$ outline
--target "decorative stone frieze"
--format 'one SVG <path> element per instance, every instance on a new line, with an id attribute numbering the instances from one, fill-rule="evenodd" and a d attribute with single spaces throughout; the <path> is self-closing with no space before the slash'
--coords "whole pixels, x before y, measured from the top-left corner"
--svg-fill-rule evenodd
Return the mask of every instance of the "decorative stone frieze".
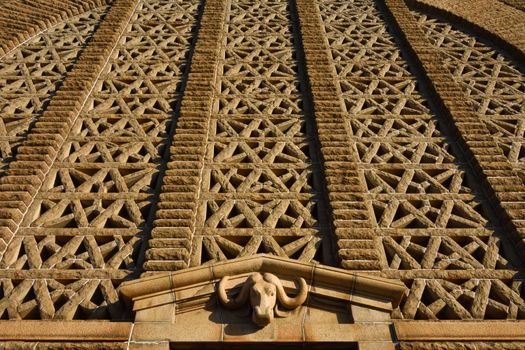
<path id="1" fill-rule="evenodd" d="M 156 341 L 169 341 L 175 344 L 197 344 L 201 342 L 226 342 L 253 341 L 276 342 L 297 341 L 315 343 L 330 341 L 334 339 L 351 344 L 374 342 L 381 345 L 380 349 L 394 349 L 391 327 L 390 313 L 401 302 L 405 289 L 401 283 L 380 278 L 356 274 L 345 270 L 263 254 L 167 273 L 161 273 L 122 283 L 121 292 L 132 304 L 135 315 L 134 333 L 131 338 L 132 342 L 141 343 Z M 272 310 L 275 305 L 287 308 L 285 318 L 271 316 L 272 312 L 255 311 L 258 307 L 265 306 L 267 311 Z M 267 289 L 259 300 L 256 291 L 261 289 Z M 281 315 L 280 307 L 276 315 Z"/>
<path id="2" fill-rule="evenodd" d="M 520 0 L 77 0 L 0 0 L 0 350 L 100 349 L 145 350 L 287 349 L 324 350 L 521 349 L 525 346 L 525 11 Z"/>

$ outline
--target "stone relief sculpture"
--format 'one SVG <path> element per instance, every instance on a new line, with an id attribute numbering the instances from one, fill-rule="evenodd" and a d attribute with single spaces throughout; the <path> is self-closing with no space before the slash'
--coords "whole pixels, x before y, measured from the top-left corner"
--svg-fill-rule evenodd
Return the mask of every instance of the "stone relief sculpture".
<path id="1" fill-rule="evenodd" d="M 293 298 L 287 295 L 281 282 L 278 277 L 270 273 L 253 273 L 246 281 L 238 295 L 234 298 L 229 298 L 226 292 L 225 285 L 229 279 L 227 276 L 223 277 L 219 283 L 218 288 L 218 294 L 221 304 L 228 309 L 236 309 L 240 308 L 249 300 L 252 310 L 252 321 L 260 327 L 264 327 L 273 321 L 275 315 L 281 317 L 287 317 L 287 312 L 278 309 L 279 303 L 285 308 L 290 310 L 298 307 L 304 303 L 308 295 L 307 284 L 303 278 L 298 279 L 300 286 L 299 293 Z"/>

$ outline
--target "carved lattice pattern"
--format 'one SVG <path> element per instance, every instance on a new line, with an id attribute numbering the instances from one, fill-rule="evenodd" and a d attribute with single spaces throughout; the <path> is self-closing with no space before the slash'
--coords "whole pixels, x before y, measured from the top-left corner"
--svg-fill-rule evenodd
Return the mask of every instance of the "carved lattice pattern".
<path id="1" fill-rule="evenodd" d="M 18 234 L 11 242 L 0 264 L 1 268 L 10 270 L 26 270 L 33 276 L 41 276 L 45 279 L 2 280 L 3 302 L 0 307 L 0 316 L 4 318 L 105 318 L 118 319 L 126 316 L 116 289 L 124 278 L 138 275 L 144 243 L 150 229 L 152 203 L 158 195 L 158 178 L 179 97 L 181 81 L 191 43 L 199 1 L 145 0 L 140 3 L 127 31 L 113 53 L 85 107 L 72 129 L 41 189 L 25 217 Z"/>
<path id="2" fill-rule="evenodd" d="M 307 261 L 322 260 L 326 263 L 330 261 L 326 209 L 322 202 L 321 188 L 312 126 L 303 106 L 303 97 L 295 54 L 293 29 L 291 25 L 289 3 L 282 0 L 269 0 L 261 1 L 235 0 L 230 3 L 222 47 L 224 57 L 220 60 L 214 113 L 209 125 L 209 133 L 197 215 L 197 229 L 193 245 L 192 265 L 261 253 L 268 253 Z"/>
<path id="3" fill-rule="evenodd" d="M 6 170 L 3 163 L 13 158 L 16 154 L 16 149 L 25 137 L 30 126 L 43 112 L 57 89 L 87 43 L 106 9 L 98 9 L 83 14 L 41 33 L 4 57 L 0 62 L 0 160 L 1 164 L 0 175 Z"/>
<path id="4" fill-rule="evenodd" d="M 361 175 L 367 185 L 369 210 L 375 223 L 384 276 L 403 279 L 409 289 L 407 298 L 395 315 L 403 318 L 414 319 L 525 318 L 525 306 L 522 282 L 511 279 L 522 266 L 509 242 L 488 209 L 487 203 L 467 168 L 458 157 L 457 145 L 447 139 L 440 126 L 440 117 L 432 114 L 394 40 L 373 1 L 359 0 L 345 2 L 320 0 L 320 7 L 348 118 L 348 124 L 359 159 Z M 467 70 L 464 64 L 449 62 L 469 77 L 481 68 Z M 509 69 L 501 59 L 496 59 L 502 73 Z M 481 99 L 486 100 L 486 91 L 478 91 Z M 505 92 L 520 88 L 512 84 Z M 491 65 L 484 64 L 487 73 L 491 71 Z M 456 57 L 470 56 L 458 52 Z M 473 89 L 479 88 L 471 83 Z"/>
<path id="5" fill-rule="evenodd" d="M 126 318 L 119 301 L 118 286 L 123 279 L 138 276 L 160 186 L 164 156 L 173 127 L 192 44 L 199 2 L 180 0 L 143 0 L 64 144 L 0 262 L 0 318 L 25 319 Z M 525 317 L 524 282 L 514 277 L 524 269 L 457 149 L 443 132 L 439 117 L 432 114 L 394 40 L 372 0 L 318 0 L 321 11 L 350 132 L 369 209 L 383 276 L 402 279 L 409 289 L 406 299 L 394 316 L 409 319 L 517 319 Z M 190 264 L 197 265 L 264 252 L 307 261 L 331 263 L 330 232 L 311 107 L 304 94 L 302 63 L 297 61 L 296 42 L 298 36 L 287 0 L 230 1 L 219 61 L 213 112 L 207 130 L 206 154 L 202 170 Z M 0 62 L 1 159 L 10 158 L 32 122 L 38 118 L 85 45 L 104 12 L 94 11 L 43 33 Z M 498 53 L 446 25 L 421 17 L 421 26 L 450 59 L 446 62 L 494 133 L 509 160 L 521 171 L 524 76 Z M 350 255 L 354 247 L 338 247 Z"/>
<path id="6" fill-rule="evenodd" d="M 418 18 L 418 22 L 430 40 L 447 58 L 445 64 L 467 93 L 469 102 L 474 106 L 479 115 L 483 117 L 495 139 L 505 155 L 524 180 L 525 178 L 525 80 L 524 67 L 520 67 L 493 48 L 473 36 L 466 34 L 439 20 L 415 13 Z"/>

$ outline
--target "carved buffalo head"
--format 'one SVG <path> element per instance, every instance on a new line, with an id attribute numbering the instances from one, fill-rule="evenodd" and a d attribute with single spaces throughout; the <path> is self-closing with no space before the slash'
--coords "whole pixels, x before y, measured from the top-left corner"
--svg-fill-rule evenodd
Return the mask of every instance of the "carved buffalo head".
<path id="1" fill-rule="evenodd" d="M 226 308 L 233 309 L 240 308 L 249 300 L 253 310 L 252 315 L 252 321 L 259 326 L 263 327 L 273 321 L 278 306 L 277 299 L 282 306 L 288 309 L 293 309 L 303 304 L 307 296 L 307 286 L 304 278 L 299 278 L 298 281 L 301 287 L 297 296 L 293 298 L 287 296 L 280 280 L 274 275 L 270 273 L 253 273 L 247 280 L 236 298 L 230 299 L 227 295 L 225 289 L 225 284 L 230 277 L 223 277 L 218 286 L 218 295 L 221 302 Z"/>

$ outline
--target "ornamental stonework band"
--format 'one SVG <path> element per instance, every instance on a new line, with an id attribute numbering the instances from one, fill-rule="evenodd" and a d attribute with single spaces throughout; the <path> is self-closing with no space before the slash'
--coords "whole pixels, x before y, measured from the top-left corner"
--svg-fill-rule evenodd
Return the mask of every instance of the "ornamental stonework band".
<path id="1" fill-rule="evenodd" d="M 525 349 L 525 5 L 514 0 L 66 0 L 0 0 L 0 349 L 108 349 L 112 350 L 225 349 L 338 349 L 381 350 Z"/>

